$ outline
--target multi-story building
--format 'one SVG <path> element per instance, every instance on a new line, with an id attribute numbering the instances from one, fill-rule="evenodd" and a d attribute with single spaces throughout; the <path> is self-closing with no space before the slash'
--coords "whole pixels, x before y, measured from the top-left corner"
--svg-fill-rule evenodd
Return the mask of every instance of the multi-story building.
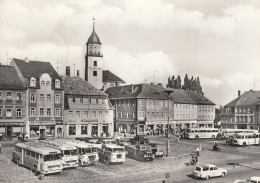
<path id="1" fill-rule="evenodd" d="M 0 136 L 9 137 L 14 137 L 20 134 L 24 133 L 24 127 L 26 119 L 26 90 L 14 67 L 12 66 L 0 65 Z"/>
<path id="2" fill-rule="evenodd" d="M 167 128 L 168 118 L 169 114 L 169 123 L 172 124 L 174 115 L 173 114 L 174 102 L 171 100 L 169 100 L 169 113 L 168 110 L 168 101 L 167 94 L 163 93 L 164 88 L 160 85 L 146 84 L 138 84 L 136 85 L 128 85 L 117 87 L 108 88 L 105 92 L 109 95 L 110 100 L 112 104 L 115 108 L 115 123 L 116 131 L 141 134 L 148 130 L 148 131 L 153 130 L 163 131 Z"/>
<path id="3" fill-rule="evenodd" d="M 197 92 L 190 90 L 186 90 L 188 91 L 185 91 L 193 100 L 197 105 L 197 127 L 214 127 L 215 111 L 215 104 L 203 95 Z"/>
<path id="4" fill-rule="evenodd" d="M 70 77 L 68 73 L 63 78 L 63 82 L 65 90 L 65 94 L 64 125 L 64 136 L 67 137 L 104 137 L 111 137 L 113 134 L 113 108 L 108 99 L 108 95 L 93 86 L 83 79 L 79 77 Z"/>
<path id="5" fill-rule="evenodd" d="M 221 111 L 220 118 L 221 127 L 223 128 L 227 128 L 248 129 L 259 129 L 260 113 L 260 91 L 255 91 L 251 90 L 245 92 L 241 95 L 240 96 L 240 91 L 238 91 L 238 97 L 229 103 L 225 105 L 223 110 Z"/>
<path id="6" fill-rule="evenodd" d="M 10 65 L 14 66 L 20 78 L 23 82 L 27 89 L 26 92 L 26 104 L 28 120 L 27 120 L 25 125 L 27 134 L 29 138 L 36 137 L 63 137 L 63 122 L 64 94 L 63 87 L 61 83 L 61 78 L 49 62 L 30 61 L 26 58 L 25 60 L 16 59 L 12 59 Z"/>

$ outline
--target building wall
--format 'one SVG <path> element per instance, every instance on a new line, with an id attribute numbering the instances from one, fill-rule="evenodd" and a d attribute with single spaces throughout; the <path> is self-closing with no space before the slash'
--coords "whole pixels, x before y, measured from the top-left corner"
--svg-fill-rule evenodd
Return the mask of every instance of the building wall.
<path id="1" fill-rule="evenodd" d="M 67 95 L 68 100 L 69 108 L 64 110 L 64 135 L 69 138 L 74 137 L 89 137 L 96 136 L 100 137 L 105 136 L 113 136 L 113 109 L 110 109 L 108 102 L 108 97 L 102 97 L 80 96 L 74 97 L 70 95 Z"/>
<path id="2" fill-rule="evenodd" d="M 255 120 L 256 114 L 256 106 L 243 106 L 239 107 L 235 107 L 235 120 L 236 128 L 249 129 L 254 129 L 256 128 L 255 124 L 256 124 Z"/>
<path id="3" fill-rule="evenodd" d="M 197 125 L 197 105 L 193 104 L 177 103 L 175 103 L 174 108 L 174 112 L 175 126 L 180 126 L 182 128 L 188 127 L 188 128 L 192 127 L 196 127 Z"/>
<path id="4" fill-rule="evenodd" d="M 211 105 L 198 105 L 198 115 L 197 113 L 198 121 L 198 127 L 213 127 L 213 122 L 215 118 L 215 106 Z"/>
<path id="5" fill-rule="evenodd" d="M 12 134 L 14 136 L 19 134 L 24 133 L 24 127 L 26 119 L 26 94 L 25 90 L 1 90 L 0 88 L 0 134 L 4 134 L 10 136 L 11 138 Z M 11 96 L 8 95 L 11 94 Z"/>

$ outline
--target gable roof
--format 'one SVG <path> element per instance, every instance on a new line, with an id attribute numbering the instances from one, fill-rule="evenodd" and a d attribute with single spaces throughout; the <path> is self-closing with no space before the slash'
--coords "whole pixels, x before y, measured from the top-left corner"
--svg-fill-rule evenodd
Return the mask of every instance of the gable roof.
<path id="1" fill-rule="evenodd" d="M 22 74 L 24 78 L 30 79 L 31 77 L 38 78 L 41 74 L 46 73 L 48 73 L 52 78 L 52 79 L 56 80 L 57 79 L 61 80 L 61 79 L 59 75 L 50 63 L 51 62 L 49 62 L 31 61 L 27 62 L 24 60 L 13 58 L 12 60 L 17 66 Z"/>
<path id="2" fill-rule="evenodd" d="M 8 90 L 15 89 L 19 90 L 20 89 L 25 89 L 25 87 L 22 82 L 18 75 L 18 74 L 15 69 L 14 66 L 0 65 L 0 89 Z"/>
<path id="3" fill-rule="evenodd" d="M 185 90 L 186 93 L 199 105 L 215 105 L 215 103 L 214 103 L 207 98 L 203 95 L 198 92 L 191 90 Z"/>
<path id="4" fill-rule="evenodd" d="M 174 102 L 177 103 L 192 104 L 197 104 L 196 101 L 193 100 L 193 98 L 191 98 L 185 90 L 181 89 L 173 89 L 173 93 L 170 94 L 170 98 L 173 99 Z"/>
<path id="5" fill-rule="evenodd" d="M 103 70 L 103 82 L 114 82 L 121 83 L 125 83 L 123 80 L 108 70 Z"/>
<path id="6" fill-rule="evenodd" d="M 235 99 L 224 106 L 225 107 L 231 107 L 248 106 L 256 105 L 260 104 L 260 91 L 256 91 L 250 90 L 245 92 L 240 96 Z"/>
<path id="7" fill-rule="evenodd" d="M 240 98 L 242 96 L 240 96 L 238 97 L 224 106 L 225 107 L 235 107 L 235 106 L 237 102 Z"/>
<path id="8" fill-rule="evenodd" d="M 64 86 L 65 94 L 77 95 L 89 95 L 104 96 L 108 96 L 104 92 L 96 88 L 92 85 L 86 81 L 79 77 L 75 77 L 63 76 L 62 81 Z"/>

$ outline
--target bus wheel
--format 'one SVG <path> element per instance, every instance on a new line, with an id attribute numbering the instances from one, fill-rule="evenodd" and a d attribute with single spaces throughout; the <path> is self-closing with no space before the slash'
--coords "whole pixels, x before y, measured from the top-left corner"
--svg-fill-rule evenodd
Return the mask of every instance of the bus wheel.
<path id="1" fill-rule="evenodd" d="M 243 142 L 243 146 L 245 147 L 246 146 L 246 142 Z"/>
<path id="2" fill-rule="evenodd" d="M 18 166 L 21 166 L 21 162 L 20 158 L 17 158 L 17 162 Z"/>
<path id="3" fill-rule="evenodd" d="M 197 136 L 196 134 L 195 139 L 198 140 L 199 138 L 198 134 Z"/>
<path id="4" fill-rule="evenodd" d="M 212 139 L 215 139 L 215 137 L 216 136 L 212 135 Z"/>
<path id="5" fill-rule="evenodd" d="M 36 175 L 38 173 L 37 169 L 37 165 L 34 165 L 33 171 Z"/>

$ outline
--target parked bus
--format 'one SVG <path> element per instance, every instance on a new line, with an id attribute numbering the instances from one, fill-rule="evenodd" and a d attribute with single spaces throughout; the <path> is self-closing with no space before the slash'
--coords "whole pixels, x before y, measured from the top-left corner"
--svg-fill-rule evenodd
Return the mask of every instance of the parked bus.
<path id="1" fill-rule="evenodd" d="M 69 139 L 56 139 L 56 141 L 70 145 L 76 147 L 78 150 L 78 157 L 79 165 L 83 166 L 86 165 L 92 165 L 97 163 L 99 159 L 97 148 L 98 150 L 98 148 L 96 144 L 92 144 L 81 141 Z"/>
<path id="2" fill-rule="evenodd" d="M 101 162 L 103 162 L 108 165 L 117 163 L 119 164 L 123 164 L 123 162 L 125 162 L 126 151 L 125 150 L 122 146 L 117 145 L 113 144 L 106 144 L 101 147 L 103 148 L 99 150 L 99 157 Z"/>
<path id="3" fill-rule="evenodd" d="M 24 143 L 19 143 L 15 144 L 13 153 L 12 154 L 13 161 L 20 165 L 24 166 L 32 170 L 36 173 L 48 174 L 60 172 L 63 170 L 61 155 L 61 151 L 58 150 L 54 148 L 48 147 L 47 147 L 41 143 L 37 142 L 26 142 Z"/>
<path id="4" fill-rule="evenodd" d="M 235 135 L 234 136 L 232 140 L 232 144 L 235 145 L 243 146 L 252 145 L 259 145 L 260 140 L 259 142 L 260 134 L 258 133 L 239 133 Z"/>
<path id="5" fill-rule="evenodd" d="M 74 146 L 62 143 L 57 141 L 49 140 L 42 140 L 38 141 L 41 142 L 45 144 L 47 146 L 55 148 L 61 151 L 62 155 L 62 160 L 63 168 L 68 168 L 77 167 L 78 165 L 78 155 L 77 148 Z"/>
<path id="6" fill-rule="evenodd" d="M 189 128 L 191 129 L 186 129 L 185 133 L 184 134 L 184 138 L 192 139 L 207 138 L 211 138 L 213 139 L 218 138 L 216 137 L 220 135 L 220 130 L 216 128 Z"/>
<path id="7" fill-rule="evenodd" d="M 258 131 L 259 130 L 244 129 L 223 129 L 221 130 L 222 136 L 222 138 L 227 139 L 232 138 L 235 134 L 240 133 L 257 133 Z"/>

